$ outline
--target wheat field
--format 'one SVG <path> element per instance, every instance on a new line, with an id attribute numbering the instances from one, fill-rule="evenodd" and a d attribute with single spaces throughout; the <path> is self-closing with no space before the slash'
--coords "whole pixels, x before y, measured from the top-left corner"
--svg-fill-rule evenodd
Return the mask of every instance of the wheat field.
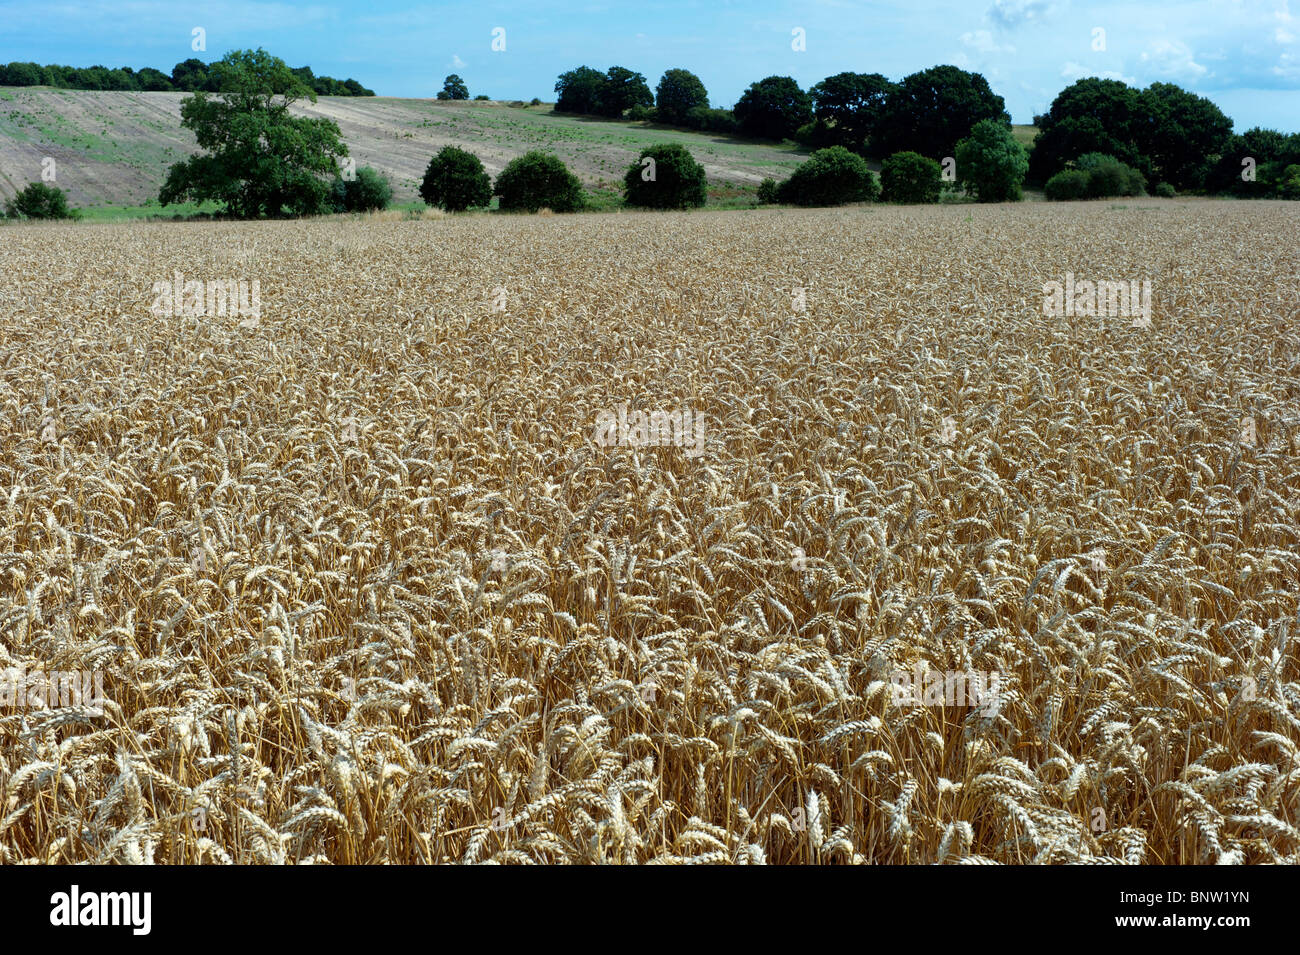
<path id="1" fill-rule="evenodd" d="M 0 668 L 101 674 L 102 704 L 0 707 L 0 861 L 7 863 L 1294 863 L 1300 860 L 1300 458 L 1300 213 L 1282 203 L 1146 201 L 1135 203 L 432 219 L 13 227 L 0 230 Z M 1151 321 L 1045 314 L 1043 287 L 1066 275 L 1152 283 Z M 257 280 L 259 316 L 154 314 L 155 282 Z M 897 672 L 997 672 L 999 691 L 975 705 L 917 705 L 894 695 Z M 690 410 L 700 447 L 598 441 L 600 417 Z"/>

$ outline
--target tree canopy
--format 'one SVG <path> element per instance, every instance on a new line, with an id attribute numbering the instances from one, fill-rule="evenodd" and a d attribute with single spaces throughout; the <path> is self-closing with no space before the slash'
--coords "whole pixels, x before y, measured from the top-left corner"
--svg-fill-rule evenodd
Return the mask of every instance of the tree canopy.
<path id="1" fill-rule="evenodd" d="M 33 62 L 15 62 L 0 65 L 0 86 L 49 86 L 58 88 L 92 90 L 187 92 L 203 91 L 215 92 L 217 88 L 210 72 L 210 65 L 192 57 L 176 64 L 168 74 L 152 67 L 145 67 L 137 71 L 129 67 L 110 69 L 99 65 L 81 68 L 51 64 L 43 66 Z M 317 95 L 344 96 L 375 96 L 374 92 L 351 78 L 342 81 L 326 76 L 315 76 L 308 65 L 293 69 Z"/>
<path id="2" fill-rule="evenodd" d="M 437 100 L 469 100 L 468 86 L 458 74 L 452 74 L 445 77 L 443 89 L 436 94 Z"/>
<path id="3" fill-rule="evenodd" d="M 1021 197 L 1021 189 L 1028 167 L 1024 148 L 1014 139 L 1009 124 L 996 119 L 984 119 L 974 125 L 969 136 L 960 141 L 955 148 L 958 180 L 981 202 L 1018 201 Z"/>
<path id="4" fill-rule="evenodd" d="M 733 110 L 743 132 L 751 136 L 778 139 L 792 138 L 798 129 L 813 119 L 812 100 L 793 78 L 786 76 L 770 76 L 752 84 L 742 95 Z"/>
<path id="5" fill-rule="evenodd" d="M 680 125 L 687 125 L 689 112 L 697 107 L 707 108 L 709 103 L 706 88 L 698 76 L 688 70 L 677 68 L 666 70 L 657 86 L 655 103 L 657 112 L 657 118 L 664 123 Z"/>
<path id="6" fill-rule="evenodd" d="M 902 151 L 912 151 L 937 160 L 953 155 L 957 142 L 969 135 L 976 124 L 988 118 L 1010 124 L 1003 97 L 994 94 L 983 76 L 949 65 L 940 65 L 909 75 L 889 92 L 879 122 L 876 151 L 882 156 Z"/>
<path id="7" fill-rule="evenodd" d="M 880 74 L 842 72 L 829 77 L 814 85 L 809 91 L 813 104 L 815 117 L 827 125 L 832 142 L 861 153 L 869 151 L 870 140 L 875 136 L 886 104 L 896 85 Z"/>
<path id="8" fill-rule="evenodd" d="M 1169 83 L 1154 83 L 1143 91 L 1116 80 L 1091 77 L 1078 80 L 1056 96 L 1047 114 L 1034 118 L 1039 130 L 1031 157 L 1029 180 L 1041 183 L 1085 153 L 1105 153 L 1140 171 L 1150 181 L 1166 181 L 1181 190 L 1204 188 L 1222 154 L 1231 144 L 1232 121 L 1212 102 Z"/>
<path id="9" fill-rule="evenodd" d="M 261 49 L 230 52 L 212 67 L 218 93 L 195 92 L 181 103 L 182 124 L 193 131 L 202 153 L 172 166 L 160 193 L 160 203 L 214 200 L 223 203 L 229 215 L 245 218 L 269 216 L 317 214 L 327 209 L 330 183 L 339 173 L 337 158 L 348 154 L 337 125 L 332 120 L 291 116 L 288 107 L 302 98 L 315 102 L 316 94 L 281 60 Z"/>

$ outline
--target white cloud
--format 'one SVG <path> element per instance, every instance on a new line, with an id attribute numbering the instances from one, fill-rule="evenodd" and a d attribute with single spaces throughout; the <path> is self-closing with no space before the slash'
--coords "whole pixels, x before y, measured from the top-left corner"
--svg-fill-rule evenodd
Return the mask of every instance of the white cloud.
<path id="1" fill-rule="evenodd" d="M 451 60 L 448 64 L 449 67 L 456 68 L 465 68 L 467 65 L 458 55 L 454 54 Z"/>
<path id="2" fill-rule="evenodd" d="M 1199 79 L 1207 74 L 1207 68 L 1194 60 L 1192 51 L 1184 42 L 1161 39 L 1150 44 L 1140 58 L 1142 62 L 1149 65 L 1154 73 L 1163 78 L 1181 79 L 1185 81 Z"/>
<path id="3" fill-rule="evenodd" d="M 1015 47 L 1010 44 L 999 44 L 989 30 L 980 29 L 962 34 L 961 39 L 962 44 L 981 53 L 1015 53 Z"/>
<path id="4" fill-rule="evenodd" d="M 995 0 L 986 14 L 987 18 L 1000 27 L 1012 29 L 1027 23 L 1041 22 L 1056 11 L 1064 3 L 1059 3 L 1054 0 Z"/>
<path id="5" fill-rule="evenodd" d="M 1089 77 L 1117 80 L 1129 85 L 1136 85 L 1135 77 L 1124 75 L 1121 71 L 1113 70 L 1100 70 L 1090 67 L 1085 67 L 1074 61 L 1069 61 L 1063 67 L 1060 73 L 1061 78 L 1072 81 Z"/>
<path id="6" fill-rule="evenodd" d="M 1288 80 L 1300 80 L 1300 56 L 1284 52 L 1279 57 L 1278 64 L 1271 68 L 1271 73 Z"/>

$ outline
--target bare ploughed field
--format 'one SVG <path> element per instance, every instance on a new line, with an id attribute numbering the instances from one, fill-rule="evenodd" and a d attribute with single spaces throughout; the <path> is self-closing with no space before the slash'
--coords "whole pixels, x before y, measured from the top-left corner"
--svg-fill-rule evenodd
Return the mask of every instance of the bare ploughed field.
<path id="1" fill-rule="evenodd" d="M 1055 205 L 204 224 L 9 227 L 0 244 L 0 671 L 98 673 L 103 702 L 0 708 L 0 860 L 7 862 L 1058 862 L 1088 860 L 1164 863 L 1300 861 L 1300 458 L 1300 214 L 1283 203 L 1145 201 Z M 1149 317 L 1044 314 L 1044 284 L 1071 281 L 1150 282 Z M 257 315 L 151 314 L 155 286 L 191 282 L 258 282 Z M 988 679 L 959 702 L 950 676 Z"/>
<path id="2" fill-rule="evenodd" d="M 371 165 L 390 181 L 397 201 L 417 201 L 419 185 L 431 158 L 442 146 L 455 145 L 476 153 L 494 178 L 510 160 L 534 148 L 556 153 L 589 189 L 621 187 L 623 176 L 644 147 L 663 141 L 682 142 L 705 168 L 712 187 L 756 186 L 764 177 L 784 178 L 805 156 L 793 147 L 723 135 L 653 127 L 644 124 L 551 113 L 549 106 L 522 109 L 499 102 L 461 102 L 381 97 L 321 97 L 316 102 L 296 101 L 292 113 L 335 122 L 357 166 Z M 137 205 L 156 199 L 171 165 L 197 152 L 194 133 L 181 126 L 182 93 L 81 91 L 43 88 L 0 88 L 0 196 L 9 197 L 42 174 L 45 157 L 56 159 L 58 182 L 74 206 Z"/>

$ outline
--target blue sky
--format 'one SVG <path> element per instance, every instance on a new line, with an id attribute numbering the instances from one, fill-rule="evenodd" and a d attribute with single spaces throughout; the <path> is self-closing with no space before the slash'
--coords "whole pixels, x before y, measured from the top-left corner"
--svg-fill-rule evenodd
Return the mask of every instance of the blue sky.
<path id="1" fill-rule="evenodd" d="M 804 87 L 842 70 L 882 73 L 894 79 L 932 65 L 950 63 L 983 73 L 1018 122 L 1029 123 L 1065 85 L 1082 76 L 1114 77 L 1142 86 L 1157 80 L 1177 83 L 1217 102 L 1241 130 L 1256 125 L 1300 131 L 1300 0 L 1236 0 L 1088 3 L 1071 0 L 805 0 L 795 3 L 754 0 L 667 0 L 663 2 L 492 2 L 411 3 L 404 0 L 196 3 L 171 0 L 0 0 L 0 60 L 169 68 L 186 57 L 214 60 L 230 49 L 261 46 L 289 61 L 341 79 L 351 75 L 383 96 L 432 96 L 450 71 L 464 76 L 472 93 L 507 99 L 552 98 L 556 74 L 583 63 L 603 69 L 617 63 L 644 73 L 653 89 L 664 69 L 684 66 L 702 77 L 714 106 L 731 106 L 750 82 L 771 74 L 793 75 Z M 206 30 L 206 51 L 192 51 L 194 27 Z M 504 28 L 505 50 L 492 51 L 493 29 Z M 806 50 L 792 49 L 795 29 L 804 30 Z"/>

